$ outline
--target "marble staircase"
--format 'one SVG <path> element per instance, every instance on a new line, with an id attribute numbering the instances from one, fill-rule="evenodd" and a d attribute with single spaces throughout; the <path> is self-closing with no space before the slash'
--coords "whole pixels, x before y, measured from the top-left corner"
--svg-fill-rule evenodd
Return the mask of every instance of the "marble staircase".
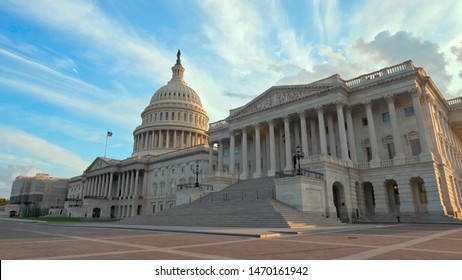
<path id="1" fill-rule="evenodd" d="M 322 216 L 301 212 L 274 199 L 275 191 L 274 177 L 265 177 L 264 178 L 241 180 L 219 192 L 211 193 L 189 204 L 182 205 L 151 215 L 136 216 L 117 222 L 124 224 L 175 226 L 232 227 L 240 227 L 295 228 L 310 227 L 314 225 L 341 224 L 335 219 L 326 218 Z"/>

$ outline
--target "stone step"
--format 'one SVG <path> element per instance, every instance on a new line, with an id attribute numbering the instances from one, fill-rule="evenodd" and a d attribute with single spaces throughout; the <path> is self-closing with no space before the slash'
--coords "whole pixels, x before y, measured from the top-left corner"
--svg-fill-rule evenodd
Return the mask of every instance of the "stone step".
<path id="1" fill-rule="evenodd" d="M 136 216 L 122 220 L 120 223 L 129 224 L 167 225 L 176 226 L 182 225 L 187 226 L 261 227 L 278 228 L 298 227 L 296 228 L 310 227 L 314 224 L 340 224 L 335 220 L 329 219 L 317 214 L 301 212 L 274 199 L 275 189 L 274 179 L 269 177 L 255 179 L 241 180 L 219 192 L 210 193 L 200 199 L 189 204 L 185 204 L 151 215 Z"/>

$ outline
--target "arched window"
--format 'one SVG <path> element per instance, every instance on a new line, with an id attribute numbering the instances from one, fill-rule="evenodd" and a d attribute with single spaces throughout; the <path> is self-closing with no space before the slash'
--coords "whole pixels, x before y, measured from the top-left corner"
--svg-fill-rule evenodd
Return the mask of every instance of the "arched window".
<path id="1" fill-rule="evenodd" d="M 163 118 L 163 112 L 160 112 L 160 116 L 159 120 L 162 120 Z"/>
<path id="2" fill-rule="evenodd" d="M 175 112 L 172 112 L 172 116 L 171 119 L 174 120 L 175 120 Z"/>
<path id="3" fill-rule="evenodd" d="M 170 119 L 169 118 L 169 114 L 170 113 L 166 112 L 166 120 Z"/>

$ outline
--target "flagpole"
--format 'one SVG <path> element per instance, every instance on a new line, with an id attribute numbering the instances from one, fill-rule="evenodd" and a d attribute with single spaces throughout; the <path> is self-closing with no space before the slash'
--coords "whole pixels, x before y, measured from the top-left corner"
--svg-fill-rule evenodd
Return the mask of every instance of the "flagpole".
<path id="1" fill-rule="evenodd" d="M 106 136 L 106 140 L 105 147 L 104 158 L 106 158 L 107 146 L 108 139 L 108 135 L 109 135 L 107 131 Z"/>

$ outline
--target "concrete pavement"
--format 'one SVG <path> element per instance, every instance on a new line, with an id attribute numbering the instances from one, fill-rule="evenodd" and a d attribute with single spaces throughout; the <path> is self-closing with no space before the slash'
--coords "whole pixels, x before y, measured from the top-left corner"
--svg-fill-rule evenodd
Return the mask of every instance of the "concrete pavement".
<path id="1" fill-rule="evenodd" d="M 0 256 L 1 260 L 16 259 L 107 259 L 111 260 L 120 259 L 249 259 L 253 260 L 304 259 L 324 260 L 345 259 L 359 260 L 364 259 L 392 259 L 396 260 L 413 259 L 451 259 L 462 260 L 462 225 L 440 224 L 354 224 L 335 226 L 328 226 L 293 229 L 269 228 L 223 228 L 201 227 L 179 227 L 124 225 L 112 223 L 40 223 L 7 218 L 0 220 Z"/>

